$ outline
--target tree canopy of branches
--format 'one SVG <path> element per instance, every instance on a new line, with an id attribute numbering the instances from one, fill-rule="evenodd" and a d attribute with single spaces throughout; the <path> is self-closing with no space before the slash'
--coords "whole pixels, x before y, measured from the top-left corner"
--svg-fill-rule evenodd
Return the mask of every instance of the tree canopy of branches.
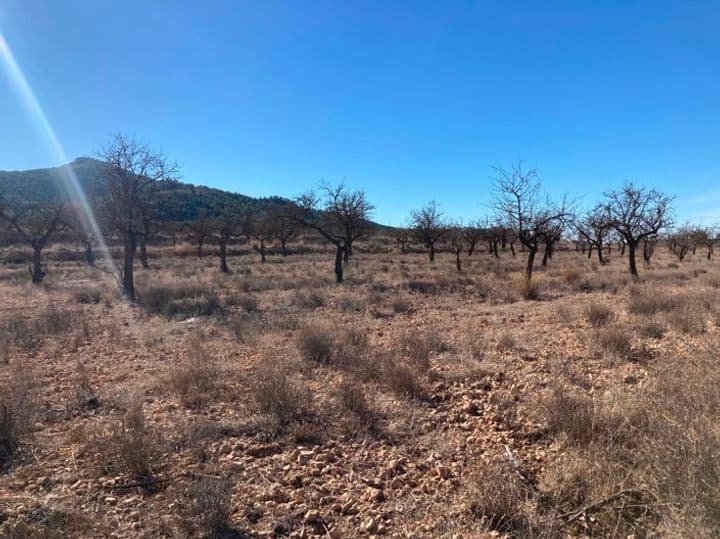
<path id="1" fill-rule="evenodd" d="M 522 163 L 518 162 L 512 165 L 510 169 L 495 167 L 498 176 L 495 185 L 493 206 L 499 218 L 515 235 L 527 251 L 528 255 L 525 272 L 525 278 L 529 282 L 532 277 L 535 256 L 541 243 L 569 218 L 569 210 L 564 200 L 559 204 L 554 204 L 547 198 L 541 199 L 540 195 L 541 181 L 535 169 L 523 170 Z"/>
<path id="2" fill-rule="evenodd" d="M 638 245 L 643 239 L 657 234 L 671 224 L 670 207 L 672 198 L 659 191 L 642 187 L 638 187 L 629 182 L 618 189 L 605 192 L 606 206 L 611 224 L 627 245 L 629 268 L 630 274 L 634 277 L 639 277 L 636 262 L 636 250 Z"/>
<path id="3" fill-rule="evenodd" d="M 335 187 L 322 183 L 318 190 L 312 190 L 300 195 L 297 199 L 298 211 L 291 213 L 290 217 L 303 226 L 317 232 L 327 241 L 335 246 L 336 251 L 334 272 L 338 283 L 343 282 L 343 258 L 347 261 L 352 254 L 352 243 L 367 232 L 370 217 L 375 207 L 367 199 L 365 192 L 360 190 L 351 190 L 342 183 Z"/>
<path id="4" fill-rule="evenodd" d="M 60 204 L 45 204 L 11 200 L 2 202 L 0 215 L 10 229 L 19 235 L 21 240 L 32 248 L 32 261 L 29 267 L 32 283 L 37 284 L 41 283 L 45 275 L 42 264 L 42 251 L 46 247 L 52 236 L 58 232 L 64 225 L 64 206 Z"/>
<path id="5" fill-rule="evenodd" d="M 597 249 L 598 259 L 601 264 L 604 263 L 602 251 L 603 245 L 612 227 L 607 209 L 604 205 L 598 204 L 584 215 L 573 220 L 573 225 L 577 233 L 580 240 L 588 245 L 588 258 L 591 258 L 593 248 Z"/>
<path id="6" fill-rule="evenodd" d="M 297 212 L 296 207 L 291 204 L 275 205 L 269 209 L 267 213 L 271 227 L 272 235 L 280 244 L 282 256 L 287 256 L 289 252 L 287 245 L 293 236 L 295 236 L 298 230 L 298 223 L 296 219 L 292 218 L 293 213 Z"/>
<path id="7" fill-rule="evenodd" d="M 155 151 L 134 139 L 118 133 L 114 135 L 109 143 L 98 152 L 98 157 L 107 163 L 105 171 L 108 189 L 108 193 L 105 200 L 105 213 L 109 225 L 123 241 L 123 262 L 120 272 L 121 289 L 124 296 L 132 302 L 135 298 L 134 271 L 134 261 L 139 237 L 143 234 L 142 217 L 142 208 L 148 204 L 153 195 L 153 186 L 155 182 L 174 178 L 178 171 L 177 164 L 169 161 L 162 152 Z"/>
<path id="8" fill-rule="evenodd" d="M 412 211 L 409 219 L 410 225 L 418 241 L 425 245 L 429 250 L 429 257 L 430 261 L 434 261 L 436 248 L 437 243 L 448 233 L 449 227 L 445 220 L 443 213 L 440 211 L 435 201 L 432 201 L 423 207 Z"/>
<path id="9" fill-rule="evenodd" d="M 186 225 L 197 244 L 197 256 L 201 259 L 203 256 L 203 248 L 205 241 L 212 237 L 213 232 L 217 227 L 216 217 L 210 214 L 205 208 L 199 210 L 195 219 L 188 221 Z"/>

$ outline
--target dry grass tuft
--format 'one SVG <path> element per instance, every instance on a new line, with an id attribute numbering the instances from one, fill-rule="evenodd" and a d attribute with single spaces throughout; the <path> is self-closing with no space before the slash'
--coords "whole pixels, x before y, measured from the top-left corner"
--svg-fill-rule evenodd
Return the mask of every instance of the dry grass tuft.
<path id="1" fill-rule="evenodd" d="M 282 428 L 292 421 L 297 419 L 306 413 L 308 401 L 306 393 L 293 381 L 287 367 L 283 366 L 276 360 L 270 360 L 261 364 L 254 375 L 250 389 L 252 399 L 258 411 L 270 417 L 273 421 L 275 428 Z"/>
<path id="2" fill-rule="evenodd" d="M 34 429 L 35 421 L 38 411 L 37 404 L 36 383 L 32 376 L 23 370 L 15 369 L 7 381 L 0 385 L 0 471 L 9 466 L 13 458 L 20 449 L 22 444 L 29 439 Z"/>
<path id="3" fill-rule="evenodd" d="M 585 316 L 588 322 L 594 327 L 598 327 L 606 325 L 615 318 L 615 313 L 611 308 L 605 305 L 593 303 L 586 309 Z"/>
<path id="4" fill-rule="evenodd" d="M 173 365 L 167 381 L 168 385 L 186 406 L 196 406 L 213 397 L 217 394 L 219 387 L 222 372 L 218 365 L 216 360 L 204 344 L 202 334 L 193 334 L 188 340 L 187 358 L 179 364 Z"/>

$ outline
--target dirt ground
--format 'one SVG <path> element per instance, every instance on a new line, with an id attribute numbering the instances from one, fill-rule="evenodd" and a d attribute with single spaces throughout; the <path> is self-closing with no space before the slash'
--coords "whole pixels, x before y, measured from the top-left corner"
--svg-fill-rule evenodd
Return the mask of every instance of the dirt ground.
<path id="1" fill-rule="evenodd" d="M 342 285 L 333 283 L 331 252 L 270 256 L 264 265 L 254 253 L 229 257 L 232 274 L 220 274 L 218 256 L 195 257 L 192 245 L 150 249 L 150 270 L 137 269 L 139 304 L 131 305 L 118 298 L 112 277 L 77 261 L 50 259 L 42 287 L 30 285 L 25 266 L 7 260 L 0 270 L 1 379 L 3 386 L 5 428 L 18 433 L 6 447 L 0 478 L 0 537 L 448 537 L 713 536 L 718 530 L 720 427 L 712 408 L 720 401 L 712 380 L 719 321 L 720 270 L 699 251 L 681 263 L 662 246 L 636 283 L 629 278 L 626 259 L 615 248 L 604 266 L 567 245 L 535 274 L 536 290 L 522 289 L 523 253 L 463 257 L 463 273 L 456 272 L 453 255 L 442 252 L 431 265 L 424 253 L 401 254 L 389 241 L 359 246 Z M 672 399 L 655 398 L 670 391 Z"/>

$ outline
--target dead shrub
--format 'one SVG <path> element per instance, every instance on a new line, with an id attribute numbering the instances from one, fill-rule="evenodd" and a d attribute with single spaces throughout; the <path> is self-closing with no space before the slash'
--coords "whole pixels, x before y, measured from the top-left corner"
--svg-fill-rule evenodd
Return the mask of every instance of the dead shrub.
<path id="1" fill-rule="evenodd" d="M 306 359 L 318 363 L 331 363 L 334 357 L 336 348 L 336 331 L 328 325 L 315 324 L 306 326 L 299 331 L 296 336 L 296 344 L 302 355 Z"/>
<path id="2" fill-rule="evenodd" d="M 660 339 L 664 336 L 665 332 L 665 326 L 660 322 L 655 320 L 651 320 L 644 324 L 641 324 L 638 328 L 639 333 L 643 336 L 649 338 L 656 339 Z"/>
<path id="3" fill-rule="evenodd" d="M 582 278 L 582 272 L 578 268 L 572 267 L 564 267 L 561 271 L 561 276 L 564 281 L 569 285 L 573 285 L 579 282 Z"/>
<path id="4" fill-rule="evenodd" d="M 283 366 L 277 361 L 272 360 L 263 363 L 259 366 L 253 378 L 250 391 L 253 402 L 259 412 L 267 415 L 273 420 L 275 428 L 282 428 L 290 422 L 299 418 L 306 412 L 307 403 L 306 394 L 291 378 L 287 368 Z"/>
<path id="5" fill-rule="evenodd" d="M 396 346 L 401 355 L 411 360 L 416 367 L 421 371 L 427 371 L 430 367 L 430 358 L 433 353 L 439 353 L 446 350 L 446 345 L 439 333 L 434 329 L 430 328 L 421 333 L 410 331 L 403 332 L 398 339 Z"/>
<path id="6" fill-rule="evenodd" d="M 20 449 L 22 444 L 29 439 L 34 429 L 35 421 L 38 413 L 36 383 L 31 374 L 24 370 L 14 369 L 9 379 L 0 385 L 0 472 L 8 467 L 14 457 Z"/>
<path id="7" fill-rule="evenodd" d="M 682 303 L 674 310 L 667 315 L 668 322 L 676 329 L 683 333 L 691 335 L 699 335 L 705 333 L 707 329 L 707 310 L 704 304 L 700 301 L 694 298 L 689 298 Z"/>
<path id="8" fill-rule="evenodd" d="M 630 353 L 632 348 L 632 337 L 629 332 L 617 326 L 611 326 L 596 331 L 593 336 L 593 347 L 595 351 L 606 356 L 622 359 L 627 357 Z"/>
<path id="9" fill-rule="evenodd" d="M 187 494 L 192 507 L 193 519 L 202 536 L 211 539 L 224 539 L 230 537 L 241 537 L 233 528 L 231 520 L 232 510 L 232 499 L 231 486 L 228 481 L 209 478 L 201 478 L 192 484 Z"/>
<path id="10" fill-rule="evenodd" d="M 585 316 L 588 322 L 594 327 L 604 326 L 614 319 L 615 315 L 614 311 L 609 306 L 594 303 L 586 308 Z"/>
<path id="11" fill-rule="evenodd" d="M 528 300 L 538 300 L 540 296 L 540 289 L 536 281 L 529 280 L 523 277 L 515 280 L 515 287 L 517 292 L 523 299 Z"/>
<path id="12" fill-rule="evenodd" d="M 391 308 L 395 314 L 407 314 L 412 312 L 412 307 L 410 303 L 406 299 L 402 297 L 394 297 L 391 303 Z"/>
<path id="13" fill-rule="evenodd" d="M 327 302 L 327 297 L 321 290 L 312 290 L 308 291 L 304 290 L 297 290 L 294 294 L 293 302 L 297 306 L 306 309 L 316 309 L 324 306 Z"/>
<path id="14" fill-rule="evenodd" d="M 499 337 L 496 345 L 496 349 L 500 352 L 505 352 L 514 350 L 517 346 L 516 337 L 511 333 L 507 332 L 503 332 Z"/>
<path id="15" fill-rule="evenodd" d="M 88 409 L 86 408 L 92 409 L 97 408 L 100 404 L 99 397 L 92 385 L 86 368 L 84 364 L 78 362 L 77 367 L 77 372 L 75 388 L 75 401 L 78 407 Z"/>
<path id="16" fill-rule="evenodd" d="M 336 394 L 336 399 L 344 410 L 350 413 L 355 420 L 362 426 L 366 428 L 372 427 L 376 421 L 376 415 L 369 404 L 365 393 L 361 384 L 350 380 L 344 380 L 337 389 Z"/>
<path id="17" fill-rule="evenodd" d="M 633 314 L 651 317 L 661 313 L 669 312 L 677 307 L 681 301 L 680 297 L 655 290 L 632 288 L 631 295 L 628 304 L 628 311 Z"/>
<path id="18" fill-rule="evenodd" d="M 153 478 L 152 465 L 159 453 L 159 440 L 155 431 L 147 426 L 140 399 L 133 399 L 126 406 L 119 427 L 112 433 L 109 448 L 114 449 L 117 459 L 116 463 L 128 474 L 138 481 L 151 485 Z"/>
<path id="19" fill-rule="evenodd" d="M 177 395 L 185 406 L 198 405 L 217 394 L 220 379 L 222 374 L 216 360 L 203 343 L 203 336 L 194 333 L 188 340 L 188 348 L 186 360 L 172 366 L 168 381 L 168 385 Z"/>
<path id="20" fill-rule="evenodd" d="M 226 305 L 231 306 L 238 306 L 242 308 L 245 312 L 250 313 L 256 313 L 259 309 L 259 303 L 258 299 L 254 296 L 250 294 L 243 295 L 237 295 L 229 296 L 226 300 Z"/>
<path id="21" fill-rule="evenodd" d="M 530 518 L 526 507 L 529 497 L 529 490 L 509 463 L 498 458 L 478 470 L 472 480 L 473 487 L 469 495 L 471 499 L 468 509 L 472 518 L 479 520 L 482 526 L 489 530 L 515 537 L 524 537 L 533 536 L 533 523 Z"/>
<path id="22" fill-rule="evenodd" d="M 218 295 L 202 285 L 194 283 L 177 283 L 169 284 L 162 283 L 141 286 L 137 289 L 137 303 L 144 308 L 148 314 L 158 314 L 170 318 L 184 318 L 196 316 L 208 316 L 220 310 L 221 305 Z"/>
<path id="23" fill-rule="evenodd" d="M 78 290 L 73 294 L 75 301 L 79 303 L 88 304 L 98 304 L 102 301 L 103 297 L 103 293 L 101 289 L 96 287 L 87 287 Z"/>
<path id="24" fill-rule="evenodd" d="M 383 363 L 382 374 L 382 379 L 391 390 L 398 395 L 424 400 L 428 399 L 428 393 L 418 376 L 415 370 L 405 363 L 393 361 L 386 358 Z"/>
<path id="25" fill-rule="evenodd" d="M 79 311 L 67 309 L 60 309 L 54 306 L 47 306 L 31 312 L 30 316 L 19 316 L 15 314 L 4 319 L 0 320 L 0 334 L 7 345 L 17 347 L 24 351 L 31 352 L 37 350 L 44 340 L 49 337 L 59 335 L 69 335 L 74 327 L 82 326 L 83 319 Z"/>

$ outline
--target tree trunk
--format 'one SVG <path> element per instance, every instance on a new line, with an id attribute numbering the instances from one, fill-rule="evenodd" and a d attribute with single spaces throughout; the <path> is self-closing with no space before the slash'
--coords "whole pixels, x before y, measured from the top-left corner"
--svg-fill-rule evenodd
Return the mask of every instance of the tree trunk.
<path id="1" fill-rule="evenodd" d="M 84 256 L 86 264 L 90 266 L 94 265 L 95 259 L 95 255 L 92 248 L 92 244 L 90 242 L 86 242 L 84 248 Z"/>
<path id="2" fill-rule="evenodd" d="M 592 253 L 592 245 L 589 245 L 588 247 L 587 258 L 588 260 L 591 259 Z M 584 248 L 583 251 L 584 253 Z"/>
<path id="3" fill-rule="evenodd" d="M 204 239 L 203 237 L 199 237 L 198 239 L 198 243 L 197 256 L 200 258 L 204 257 L 203 256 L 203 250 Z"/>
<path id="4" fill-rule="evenodd" d="M 625 255 L 626 245 L 623 241 L 621 244 L 621 256 Z"/>
<path id="5" fill-rule="evenodd" d="M 335 268 L 334 268 L 336 279 L 336 283 L 343 283 L 343 257 L 345 250 L 344 245 L 341 243 L 336 244 Z"/>
<path id="6" fill-rule="evenodd" d="M 261 238 L 260 243 L 260 244 L 261 263 L 265 263 L 266 261 L 265 244 L 265 240 Z"/>
<path id="7" fill-rule="evenodd" d="M 281 255 L 284 257 L 288 255 L 287 246 L 287 239 L 280 238 L 281 246 Z"/>
<path id="8" fill-rule="evenodd" d="M 401 250 L 402 254 L 406 254 L 407 252 L 406 246 L 406 242 L 401 242 Z"/>
<path id="9" fill-rule="evenodd" d="M 532 278 L 533 269 L 535 256 L 536 255 L 537 247 L 536 246 L 532 247 L 528 247 L 528 257 L 526 265 L 525 274 L 525 278 L 529 283 Z"/>
<path id="10" fill-rule="evenodd" d="M 498 247 L 498 243 L 499 242 L 495 241 L 493 243 L 493 253 L 495 258 L 499 258 Z"/>
<path id="11" fill-rule="evenodd" d="M 147 258 L 146 243 L 146 239 L 144 235 L 140 235 L 138 243 L 139 243 L 139 257 L 141 264 L 144 269 L 149 269 L 148 259 Z"/>
<path id="12" fill-rule="evenodd" d="M 550 247 L 551 243 L 547 241 L 545 243 L 543 256 L 542 263 L 542 267 L 546 267 L 547 265 L 548 260 L 550 256 Z"/>
<path id="13" fill-rule="evenodd" d="M 636 243 L 627 243 L 628 251 L 629 269 L 632 276 L 636 278 L 639 276 L 637 269 L 636 260 Z"/>
<path id="14" fill-rule="evenodd" d="M 456 256 L 456 267 L 458 272 L 462 272 L 461 261 L 461 250 L 458 250 L 455 252 Z"/>
<path id="15" fill-rule="evenodd" d="M 128 232 L 125 239 L 124 250 L 123 279 L 123 287 L 122 291 L 124 296 L 130 301 L 135 302 L 134 271 L 134 259 L 137 246 L 137 238 L 133 232 Z"/>
<path id="16" fill-rule="evenodd" d="M 604 264 L 604 261 L 602 253 L 602 242 L 598 242 L 597 246 L 598 260 L 601 263 L 599 264 Z"/>
<path id="17" fill-rule="evenodd" d="M 33 247 L 33 254 L 31 274 L 31 280 L 33 284 L 40 284 L 44 278 L 45 274 L 42 268 L 42 260 L 41 258 L 42 246 L 38 245 Z"/>
<path id="18" fill-rule="evenodd" d="M 227 239 L 222 237 L 219 239 L 220 259 L 221 273 L 229 273 L 229 268 L 226 259 L 226 255 Z"/>
<path id="19" fill-rule="evenodd" d="M 512 256 L 515 256 L 516 254 L 516 252 L 514 246 L 514 242 L 510 242 L 509 244 Z"/>
<path id="20" fill-rule="evenodd" d="M 435 248 L 434 243 L 430 243 L 429 246 L 429 259 L 432 263 L 434 261 L 435 257 Z"/>
<path id="21" fill-rule="evenodd" d="M 474 252 L 475 244 L 470 244 L 467 251 L 468 255 L 468 256 L 472 256 L 473 252 Z"/>
<path id="22" fill-rule="evenodd" d="M 607 254 L 610 255 L 611 253 L 611 249 L 612 243 L 610 240 L 607 245 Z"/>
<path id="23" fill-rule="evenodd" d="M 713 252 L 713 248 L 710 244 L 707 249 L 707 260 L 711 260 L 712 252 Z"/>

